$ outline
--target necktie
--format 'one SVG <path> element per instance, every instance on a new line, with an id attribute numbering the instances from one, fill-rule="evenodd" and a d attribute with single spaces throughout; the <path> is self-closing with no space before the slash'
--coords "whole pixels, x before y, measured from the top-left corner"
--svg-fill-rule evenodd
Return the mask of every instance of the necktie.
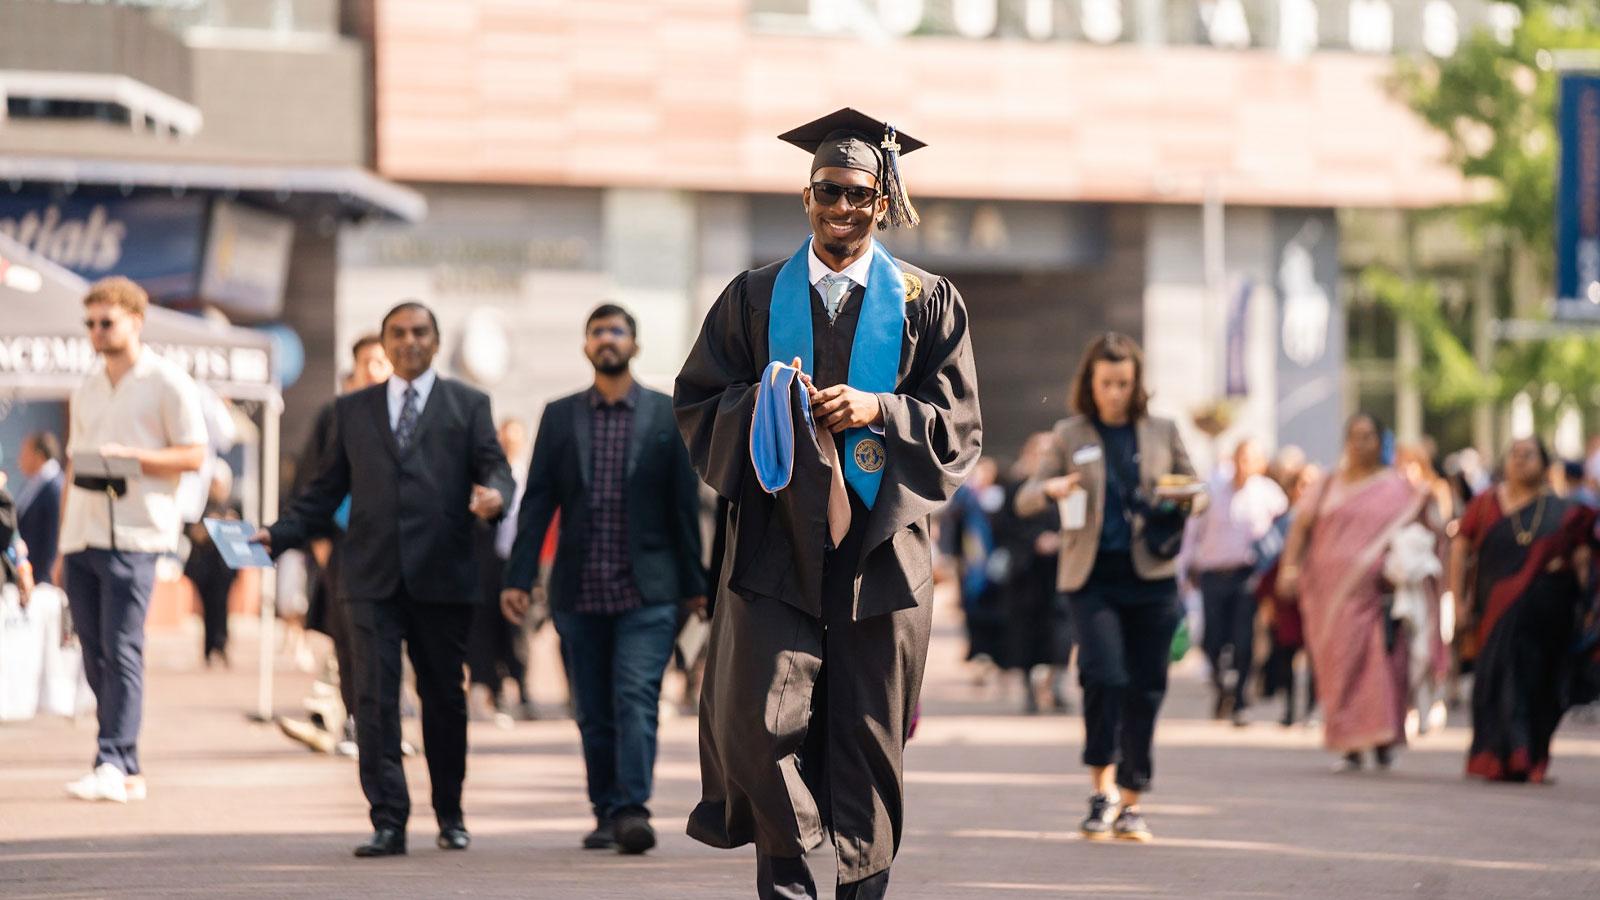
<path id="1" fill-rule="evenodd" d="M 407 449 L 413 438 L 419 414 L 417 407 L 418 394 L 414 386 L 408 385 L 402 397 L 402 405 L 399 417 L 395 430 L 395 438 L 399 448 L 403 451 Z"/>
<path id="2" fill-rule="evenodd" d="M 852 283 L 846 275 L 831 273 L 822 277 L 820 284 L 827 312 L 831 321 L 836 318 Z"/>

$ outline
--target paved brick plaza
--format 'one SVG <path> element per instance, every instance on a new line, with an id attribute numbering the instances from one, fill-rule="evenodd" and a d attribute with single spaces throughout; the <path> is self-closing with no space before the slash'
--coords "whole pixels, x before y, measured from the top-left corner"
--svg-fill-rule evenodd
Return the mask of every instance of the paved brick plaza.
<path id="1" fill-rule="evenodd" d="M 1314 733 L 1263 722 L 1242 730 L 1200 719 L 1206 697 L 1193 672 L 1181 672 L 1158 736 L 1158 789 L 1146 806 L 1159 840 L 1151 846 L 1087 845 L 1074 834 L 1086 792 L 1076 763 L 1082 728 L 1076 717 L 1029 718 L 1008 714 L 1017 705 L 971 686 L 958 666 L 959 644 L 946 616 L 933 655 L 922 730 L 908 751 L 909 835 L 895 871 L 892 896 L 903 898 L 1575 898 L 1600 896 L 1600 725 L 1569 722 L 1555 746 L 1554 787 L 1469 784 L 1458 775 L 1467 733 L 1456 726 L 1407 753 L 1388 775 L 1334 775 Z M 752 852 L 716 852 L 682 837 L 681 824 L 699 785 L 693 721 L 664 721 L 656 810 L 663 845 L 643 859 L 577 850 L 577 839 L 588 826 L 576 729 L 567 719 L 504 728 L 474 723 L 466 802 L 475 844 L 465 855 L 435 851 L 422 761 L 409 765 L 416 807 L 409 858 L 357 862 L 348 853 L 367 827 L 353 762 L 309 754 L 243 716 L 256 697 L 247 634 L 232 673 L 198 671 L 192 641 L 172 634 L 153 639 L 144 756 L 153 797 L 125 808 L 70 801 L 60 786 L 86 769 L 93 745 L 93 724 L 46 720 L 0 726 L 0 895 L 13 900 L 43 897 L 332 897 L 739 898 L 754 896 Z M 295 672 L 278 678 L 279 709 L 290 712 L 310 679 Z M 561 708 L 556 694 L 542 691 L 551 712 Z"/>

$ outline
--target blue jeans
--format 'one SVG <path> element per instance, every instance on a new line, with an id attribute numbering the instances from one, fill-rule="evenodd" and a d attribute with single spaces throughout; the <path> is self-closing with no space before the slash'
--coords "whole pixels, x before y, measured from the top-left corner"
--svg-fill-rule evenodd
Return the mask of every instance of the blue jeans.
<path id="1" fill-rule="evenodd" d="M 86 678 L 97 700 L 98 744 L 95 766 L 109 762 L 128 775 L 141 773 L 136 746 L 141 723 L 144 662 L 145 619 L 153 590 L 157 553 L 114 552 L 93 548 L 66 555 L 63 564 L 66 591 L 75 629 L 79 638 Z"/>
<path id="2" fill-rule="evenodd" d="M 589 798 L 597 819 L 611 819 L 621 812 L 648 812 L 657 748 L 658 708 L 662 677 L 672 651 L 677 629 L 677 605 L 669 603 L 649 605 L 617 615 L 558 612 L 553 615 L 569 677 L 586 765 Z"/>

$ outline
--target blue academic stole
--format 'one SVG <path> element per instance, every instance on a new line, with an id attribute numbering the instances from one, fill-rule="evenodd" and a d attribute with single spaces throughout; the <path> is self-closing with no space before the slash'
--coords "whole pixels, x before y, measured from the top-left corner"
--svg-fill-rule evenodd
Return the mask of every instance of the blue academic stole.
<path id="1" fill-rule="evenodd" d="M 902 271 L 887 251 L 874 239 L 867 286 L 853 341 L 847 381 L 848 386 L 869 393 L 888 393 L 896 388 L 905 315 L 905 284 Z M 771 299 L 768 336 L 770 359 L 787 364 L 799 357 L 804 373 L 813 374 L 812 308 L 808 258 L 812 241 L 809 237 L 778 272 Z M 881 436 L 865 426 L 845 431 L 844 479 L 870 510 L 876 501 L 886 461 L 886 449 Z"/>

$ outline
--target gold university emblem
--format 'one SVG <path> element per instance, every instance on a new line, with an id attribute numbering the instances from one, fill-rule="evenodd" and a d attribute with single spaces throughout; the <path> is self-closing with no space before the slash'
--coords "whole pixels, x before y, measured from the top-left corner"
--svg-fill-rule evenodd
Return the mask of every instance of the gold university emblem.
<path id="1" fill-rule="evenodd" d="M 922 280 L 916 276 L 902 272 L 903 281 L 905 289 L 905 301 L 908 303 L 913 302 L 920 298 L 922 294 Z"/>
<path id="2" fill-rule="evenodd" d="M 854 451 L 854 460 L 857 466 L 865 473 L 876 473 L 882 469 L 885 461 L 885 451 L 883 445 L 875 439 L 867 438 L 857 444 Z"/>

